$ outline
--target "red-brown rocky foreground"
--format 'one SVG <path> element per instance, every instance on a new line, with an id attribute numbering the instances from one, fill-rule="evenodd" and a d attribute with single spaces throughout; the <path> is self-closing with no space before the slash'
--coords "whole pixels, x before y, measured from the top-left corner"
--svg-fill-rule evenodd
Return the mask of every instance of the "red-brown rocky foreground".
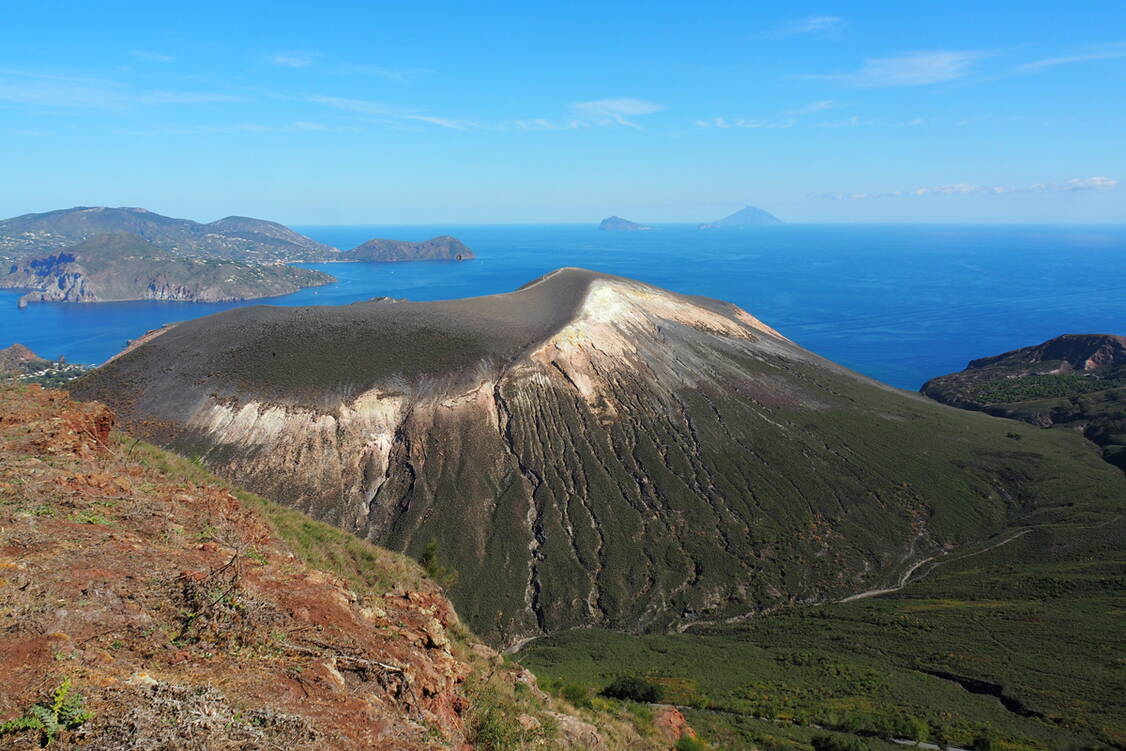
<path id="1" fill-rule="evenodd" d="M 669 748 L 671 738 L 617 706 L 579 710 L 538 690 L 533 676 L 480 643 L 460 625 L 450 603 L 415 563 L 225 485 L 186 460 L 112 432 L 114 414 L 101 404 L 72 402 L 66 393 L 35 388 L 1 387 L 0 397 L 0 724 L 0 749 L 26 749 L 53 738 L 52 747 L 92 749 L 398 749 Z"/>

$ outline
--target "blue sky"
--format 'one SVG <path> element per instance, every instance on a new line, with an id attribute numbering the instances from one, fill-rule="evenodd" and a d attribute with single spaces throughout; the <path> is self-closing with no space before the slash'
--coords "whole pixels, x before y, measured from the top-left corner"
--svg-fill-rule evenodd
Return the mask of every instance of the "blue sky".
<path id="1" fill-rule="evenodd" d="M 203 221 L 239 213 L 296 224 L 588 222 L 613 213 L 646 222 L 708 221 L 751 202 L 792 221 L 1126 222 L 1126 2 L 854 2 L 833 4 L 687 3 L 338 3 L 81 3 L 44 1 L 7 4 L 5 44 L 0 49 L 0 216 L 75 205 L 134 205 Z"/>

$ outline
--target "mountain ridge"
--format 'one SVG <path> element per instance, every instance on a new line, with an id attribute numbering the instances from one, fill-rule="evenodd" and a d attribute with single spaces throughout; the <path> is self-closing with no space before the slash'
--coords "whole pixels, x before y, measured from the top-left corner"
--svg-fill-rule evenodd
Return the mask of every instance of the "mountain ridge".
<path id="1" fill-rule="evenodd" d="M 43 257 L 33 257 L 11 264 L 6 275 L 0 275 L 0 287 L 31 290 L 19 299 L 20 308 L 32 302 L 66 302 L 89 303 L 131 300 L 164 300 L 202 302 L 251 299 L 291 293 L 305 287 L 329 284 L 335 279 L 322 272 L 285 265 L 254 265 L 233 261 L 175 256 L 131 233 L 120 232 L 94 235 L 77 244 Z"/>
<path id="2" fill-rule="evenodd" d="M 760 208 L 749 205 L 719 220 L 712 222 L 699 224 L 697 229 L 737 228 L 750 226 L 771 225 L 783 224 L 783 222 L 772 214 Z"/>
<path id="3" fill-rule="evenodd" d="M 38 213 L 31 213 L 0 220 L 0 253 L 16 256 L 54 251 L 83 241 L 95 235 L 118 232 L 130 232 L 169 253 L 258 263 L 313 262 L 332 258 L 337 251 L 274 222 L 233 215 L 210 223 L 168 217 L 138 207 L 74 207 Z"/>
<path id="4" fill-rule="evenodd" d="M 196 456 L 229 477 L 361 536 L 414 554 L 434 538 L 461 573 L 451 595 L 475 628 L 499 645 L 586 624 L 643 632 L 730 618 L 787 604 L 843 596 L 894 581 L 909 566 L 941 549 L 998 532 L 1018 518 L 1053 515 L 1074 490 L 1063 477 L 1078 471 L 1091 504 L 1115 496 L 1120 478 L 1075 439 L 952 410 L 852 373 L 802 349 L 737 306 L 579 269 L 560 269 L 507 294 L 429 303 L 362 303 L 336 308 L 244 308 L 178 325 L 115 360 L 73 387 L 80 397 L 106 399 L 138 434 Z"/>

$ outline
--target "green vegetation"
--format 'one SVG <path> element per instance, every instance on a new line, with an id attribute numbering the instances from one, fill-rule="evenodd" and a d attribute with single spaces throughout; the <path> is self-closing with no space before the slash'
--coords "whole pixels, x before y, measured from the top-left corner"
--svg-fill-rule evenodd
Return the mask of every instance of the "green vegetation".
<path id="1" fill-rule="evenodd" d="M 562 698 L 574 706 L 579 708 L 591 706 L 590 698 L 591 689 L 581 684 L 575 683 L 566 683 L 560 687 L 559 693 Z"/>
<path id="2" fill-rule="evenodd" d="M 336 255 L 331 249 L 276 223 L 245 217 L 232 216 L 206 224 L 163 216 L 140 208 L 77 207 L 15 217 L 0 222 L 0 257 L 22 260 L 29 255 L 42 255 L 55 252 L 61 247 L 100 235 L 134 232 L 164 250 L 174 250 L 178 255 L 227 258 L 247 262 L 274 264 L 281 262 L 313 262 L 329 260 Z"/>
<path id="3" fill-rule="evenodd" d="M 545 732 L 541 725 L 523 725 L 519 722 L 517 714 L 512 711 L 512 704 L 493 688 L 486 687 L 477 691 L 473 697 L 473 710 L 468 723 L 468 735 L 475 747 L 481 751 L 516 751 L 544 738 Z"/>
<path id="4" fill-rule="evenodd" d="M 869 745 L 863 741 L 854 737 L 825 734 L 813 736 L 812 745 L 813 751 L 868 751 Z"/>
<path id="5" fill-rule="evenodd" d="M 34 705 L 27 710 L 24 715 L 0 725 L 0 736 L 27 731 L 37 732 L 41 746 L 46 746 L 56 739 L 61 730 L 79 728 L 93 716 L 83 708 L 84 700 L 80 693 L 72 691 L 70 678 L 66 678 L 60 684 L 49 699 Z"/>
<path id="6" fill-rule="evenodd" d="M 1104 460 L 1126 471 L 1126 339 L 1109 335 L 1064 335 L 1044 343 L 974 362 L 965 370 L 936 378 L 923 385 L 922 392 L 933 399 L 965 409 L 977 410 L 1030 423 L 1042 427 L 1057 427 L 1069 431 L 1078 431 L 1101 448 Z"/>
<path id="7" fill-rule="evenodd" d="M 678 740 L 675 746 L 676 751 L 710 751 L 710 746 L 705 742 L 699 738 L 683 735 Z"/>
<path id="8" fill-rule="evenodd" d="M 91 370 L 93 366 L 75 363 L 69 363 L 64 360 L 50 361 L 43 367 L 35 371 L 18 376 L 19 382 L 26 384 L 38 384 L 45 388 L 58 388 L 75 380 Z"/>
<path id="9" fill-rule="evenodd" d="M 1068 375 L 1030 375 L 1012 378 L 1005 378 L 983 383 L 974 387 L 973 394 L 976 401 L 988 404 L 1005 404 L 1039 399 L 1071 397 L 1117 387 L 1126 386 L 1126 378 L 1101 378 L 1094 376 Z"/>
<path id="10" fill-rule="evenodd" d="M 892 748 L 884 739 L 894 737 L 969 748 L 1042 749 L 1121 747 L 1126 743 L 1126 696 L 1122 668 L 1126 661 L 1120 626 L 1126 610 L 1126 520 L 1115 512 L 1076 525 L 1052 524 L 999 537 L 1000 546 L 981 545 L 940 557 L 925 578 L 890 595 L 849 602 L 789 608 L 733 626 L 700 627 L 687 633 L 639 636 L 592 630 L 572 631 L 533 642 L 518 657 L 546 681 L 565 681 L 595 688 L 618 674 L 636 674 L 663 688 L 666 701 L 682 706 L 692 725 L 723 748 L 808 749 L 815 734 L 831 730 L 837 742 L 855 741 L 873 749 Z"/>
<path id="11" fill-rule="evenodd" d="M 56 360 L 50 360 L 40 357 L 23 345 L 16 343 L 0 350 L 0 383 L 9 382 L 20 384 L 38 384 L 46 388 L 56 388 L 75 380 L 91 370 L 93 366 L 67 362 L 62 356 Z"/>
<path id="12" fill-rule="evenodd" d="M 305 287 L 323 285 L 336 280 L 332 276 L 315 270 L 286 265 L 257 265 L 213 258 L 194 258 L 168 253 L 129 231 L 93 235 L 75 245 L 43 257 L 26 259 L 9 267 L 8 273 L 0 275 L 0 287 L 32 290 L 20 300 L 20 305 L 37 301 L 91 302 L 142 299 L 205 301 L 248 299 L 289 293 Z"/>
<path id="13" fill-rule="evenodd" d="M 601 694 L 607 697 L 627 701 L 633 701 L 643 703 L 658 703 L 663 699 L 663 693 L 661 687 L 642 678 L 631 676 L 619 676 L 602 690 Z"/>
<path id="14" fill-rule="evenodd" d="M 432 539 L 427 545 L 422 555 L 419 559 L 420 564 L 430 578 L 444 588 L 449 588 L 457 581 L 458 573 L 456 569 L 446 566 L 441 562 L 438 550 L 438 542 Z"/>

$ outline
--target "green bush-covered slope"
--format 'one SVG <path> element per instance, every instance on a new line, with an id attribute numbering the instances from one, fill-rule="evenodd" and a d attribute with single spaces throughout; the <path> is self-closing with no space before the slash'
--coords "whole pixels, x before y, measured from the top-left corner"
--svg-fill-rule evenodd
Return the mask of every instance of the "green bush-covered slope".
<path id="1" fill-rule="evenodd" d="M 1121 624 L 1126 608 L 1126 517 L 1109 510 L 1075 521 L 1027 527 L 940 558 L 917 572 L 924 578 L 893 593 L 854 601 L 786 608 L 741 624 L 694 629 L 682 634 L 635 636 L 590 630 L 573 631 L 536 640 L 519 655 L 544 681 L 602 688 L 619 675 L 640 675 L 665 688 L 666 700 L 693 708 L 686 712 L 694 725 L 727 748 L 804 749 L 819 726 L 852 736 L 874 748 L 893 748 L 881 739 L 901 737 L 970 748 L 976 739 L 991 738 L 1004 749 L 1122 748 L 1126 740 L 1126 711 Z"/>

